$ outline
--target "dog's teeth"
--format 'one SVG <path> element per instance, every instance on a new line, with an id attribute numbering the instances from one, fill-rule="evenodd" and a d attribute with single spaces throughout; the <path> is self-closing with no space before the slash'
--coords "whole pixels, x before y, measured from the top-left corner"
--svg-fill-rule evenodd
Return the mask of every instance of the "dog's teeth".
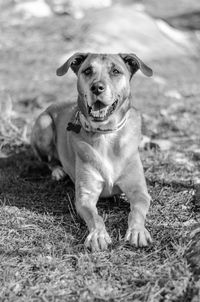
<path id="1" fill-rule="evenodd" d="M 99 116 L 98 112 L 92 111 L 91 110 L 91 114 L 95 117 L 98 117 Z"/>
<path id="2" fill-rule="evenodd" d="M 115 109 L 118 102 L 118 100 L 116 100 L 111 106 L 107 106 L 107 107 L 100 110 L 96 110 L 95 112 L 90 106 L 89 110 L 91 108 L 91 110 L 89 112 L 90 115 L 95 118 L 99 118 L 103 119 L 107 116 L 111 114 L 112 114 L 112 113 Z"/>
<path id="3" fill-rule="evenodd" d="M 100 117 L 105 117 L 107 113 L 107 107 L 106 109 L 100 110 L 99 115 L 100 113 Z"/>
<path id="4" fill-rule="evenodd" d="M 98 111 L 95 111 L 91 110 L 90 114 L 94 117 L 98 117 L 102 118 L 106 116 L 108 109 L 109 108 L 105 108 Z"/>

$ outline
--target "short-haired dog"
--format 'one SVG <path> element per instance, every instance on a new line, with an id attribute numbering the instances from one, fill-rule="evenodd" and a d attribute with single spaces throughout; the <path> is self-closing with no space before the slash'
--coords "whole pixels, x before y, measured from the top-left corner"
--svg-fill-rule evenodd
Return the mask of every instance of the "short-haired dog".
<path id="1" fill-rule="evenodd" d="M 49 163 L 54 178 L 60 179 L 67 173 L 75 185 L 75 204 L 77 211 L 87 224 L 89 232 L 84 245 L 95 251 L 106 249 L 111 242 L 111 238 L 106 230 L 104 222 L 97 209 L 97 202 L 100 197 L 106 197 L 124 192 L 130 204 L 130 212 L 128 218 L 128 228 L 124 239 L 137 247 L 147 246 L 151 241 L 151 237 L 145 226 L 145 220 L 150 204 L 150 197 L 148 193 L 142 165 L 138 149 L 141 138 L 141 120 L 140 115 L 133 105 L 131 97 L 130 81 L 133 75 L 139 70 L 146 76 L 152 76 L 152 70 L 134 54 L 110 54 L 74 53 L 57 71 L 57 76 L 64 76 L 70 67 L 77 76 L 77 102 L 73 104 L 67 102 L 50 106 L 38 117 L 32 130 L 31 143 L 38 156 Z"/>

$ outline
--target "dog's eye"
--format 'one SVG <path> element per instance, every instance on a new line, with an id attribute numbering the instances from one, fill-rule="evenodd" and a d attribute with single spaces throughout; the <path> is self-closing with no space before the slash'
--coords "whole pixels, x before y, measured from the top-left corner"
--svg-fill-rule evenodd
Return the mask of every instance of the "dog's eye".
<path id="1" fill-rule="evenodd" d="M 112 75 L 116 75 L 120 74 L 120 72 L 117 68 L 113 68 L 111 72 Z"/>
<path id="2" fill-rule="evenodd" d="M 86 75 L 91 75 L 92 73 L 92 68 L 90 67 L 86 68 L 88 69 L 83 70 L 83 73 Z"/>

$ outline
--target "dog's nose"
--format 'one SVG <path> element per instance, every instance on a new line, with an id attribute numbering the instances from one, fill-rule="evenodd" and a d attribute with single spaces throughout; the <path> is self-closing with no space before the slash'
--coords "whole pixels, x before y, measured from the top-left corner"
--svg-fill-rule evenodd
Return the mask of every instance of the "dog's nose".
<path id="1" fill-rule="evenodd" d="M 105 86 L 102 82 L 98 81 L 100 82 L 93 83 L 91 87 L 91 91 L 96 95 L 98 95 L 102 93 L 105 89 Z"/>

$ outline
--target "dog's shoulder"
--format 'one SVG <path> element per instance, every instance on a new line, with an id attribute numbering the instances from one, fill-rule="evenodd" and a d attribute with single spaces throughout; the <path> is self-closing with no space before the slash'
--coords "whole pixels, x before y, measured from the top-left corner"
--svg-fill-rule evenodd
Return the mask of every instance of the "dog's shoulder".
<path id="1" fill-rule="evenodd" d="M 129 133 L 135 137 L 136 137 L 141 134 L 142 117 L 140 111 L 133 107 L 132 107 L 129 109 L 128 116 L 125 131 L 128 135 Z"/>
<path id="2" fill-rule="evenodd" d="M 119 154 L 124 154 L 128 157 L 137 152 L 141 139 L 141 115 L 139 111 L 134 108 L 131 108 L 128 113 L 126 124 L 120 132 L 119 130 L 119 132 L 115 146 L 118 146 L 118 148 L 115 147 L 115 154 L 117 149 Z"/>
<path id="3" fill-rule="evenodd" d="M 141 125 L 142 117 L 141 112 L 136 108 L 132 106 L 131 106 L 130 110 L 130 114 L 129 115 L 132 120 L 134 120 L 135 123 L 138 123 L 138 125 Z"/>

